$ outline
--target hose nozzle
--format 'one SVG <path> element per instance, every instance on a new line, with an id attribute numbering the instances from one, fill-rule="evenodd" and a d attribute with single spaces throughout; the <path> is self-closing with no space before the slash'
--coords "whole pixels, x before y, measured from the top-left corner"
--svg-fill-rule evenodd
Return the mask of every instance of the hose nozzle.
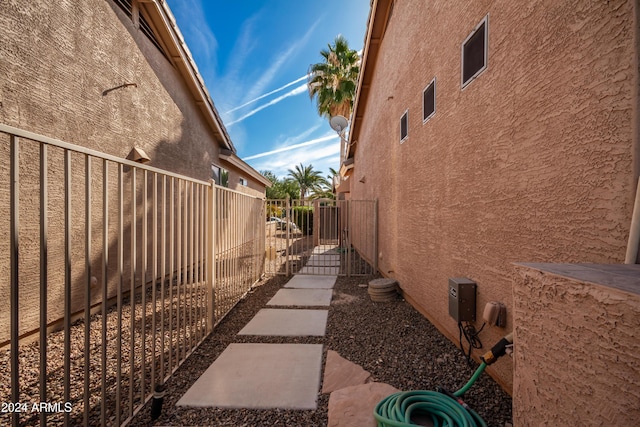
<path id="1" fill-rule="evenodd" d="M 500 341 L 491 348 L 491 350 L 484 354 L 481 358 L 485 363 L 486 365 L 490 365 L 494 363 L 498 358 L 506 354 L 507 347 L 513 343 L 513 332 L 511 332 L 500 340 Z"/>

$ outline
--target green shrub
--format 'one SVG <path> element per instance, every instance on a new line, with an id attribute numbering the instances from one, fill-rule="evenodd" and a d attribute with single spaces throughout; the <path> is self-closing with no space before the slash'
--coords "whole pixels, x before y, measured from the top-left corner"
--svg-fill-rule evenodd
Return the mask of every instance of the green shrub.
<path id="1" fill-rule="evenodd" d="M 280 218 L 284 216 L 283 213 L 283 209 L 279 206 L 276 204 L 268 203 L 266 207 L 266 217 L 267 221 L 270 217 L 276 217 Z"/>
<path id="2" fill-rule="evenodd" d="M 292 209 L 292 220 L 298 227 L 304 235 L 313 235 L 313 207 L 309 206 L 294 206 Z"/>

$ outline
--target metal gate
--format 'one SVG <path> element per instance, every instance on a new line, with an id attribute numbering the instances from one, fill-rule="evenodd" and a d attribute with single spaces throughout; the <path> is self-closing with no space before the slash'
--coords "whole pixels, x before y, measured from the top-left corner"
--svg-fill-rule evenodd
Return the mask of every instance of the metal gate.
<path id="1" fill-rule="evenodd" d="M 274 275 L 283 274 L 346 275 L 371 275 L 377 271 L 377 200 L 337 200 L 326 199 L 306 200 L 272 199 L 266 201 L 266 242 L 265 273 Z"/>

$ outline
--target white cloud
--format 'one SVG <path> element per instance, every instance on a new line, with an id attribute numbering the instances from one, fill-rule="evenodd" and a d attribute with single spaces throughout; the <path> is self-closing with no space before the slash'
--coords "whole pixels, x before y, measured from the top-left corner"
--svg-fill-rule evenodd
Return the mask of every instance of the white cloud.
<path id="1" fill-rule="evenodd" d="M 233 108 L 224 113 L 227 114 L 235 111 L 251 104 L 259 100 L 281 91 L 295 84 L 307 79 L 308 75 L 299 78 L 280 87 L 265 94 L 259 96 L 249 101 L 248 101 L 241 105 Z"/>
<path id="2" fill-rule="evenodd" d="M 274 60 L 269 68 L 268 68 L 261 73 L 261 76 L 248 91 L 245 99 L 252 99 L 257 97 L 272 81 L 275 76 L 277 76 L 279 71 L 285 63 L 296 55 L 296 53 L 306 45 L 311 35 L 321 20 L 317 20 L 306 32 L 303 36 L 294 42 L 287 48 L 283 51 L 279 52 L 274 55 Z"/>
<path id="3" fill-rule="evenodd" d="M 340 154 L 340 146 L 338 137 L 334 135 L 330 138 L 317 138 L 325 140 L 316 142 L 324 142 L 326 143 L 309 149 L 310 144 L 303 143 L 286 150 L 286 155 L 281 155 L 284 151 L 272 150 L 277 152 L 269 152 L 263 156 L 253 158 L 254 160 L 249 159 L 248 163 L 258 170 L 269 170 L 275 173 L 279 177 L 287 177 L 289 169 L 293 169 L 297 165 L 301 163 L 304 165 L 313 165 L 314 169 L 322 171 L 323 176 L 327 175 L 329 166 L 335 169 L 339 168 Z"/>
<path id="4" fill-rule="evenodd" d="M 243 158 L 243 160 L 250 160 L 263 157 L 269 156 L 287 151 L 298 149 L 304 147 L 337 138 L 337 136 L 333 135 L 328 135 L 322 137 L 301 143 L 295 145 L 287 146 L 266 152 L 261 153 Z"/>
<path id="5" fill-rule="evenodd" d="M 289 97 L 301 94 L 306 92 L 307 88 L 306 83 L 270 101 L 269 102 L 254 109 L 239 118 L 225 124 L 229 127 L 236 123 L 240 122 L 262 110 L 276 104 Z"/>

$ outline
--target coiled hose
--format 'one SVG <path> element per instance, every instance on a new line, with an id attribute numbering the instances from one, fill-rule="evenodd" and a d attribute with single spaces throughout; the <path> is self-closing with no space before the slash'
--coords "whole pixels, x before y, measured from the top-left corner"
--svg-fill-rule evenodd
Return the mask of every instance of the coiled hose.
<path id="1" fill-rule="evenodd" d="M 397 392 L 387 397 L 378 403 L 373 411 L 379 427 L 410 427 L 416 425 L 411 422 L 411 414 L 426 414 L 431 416 L 434 427 L 487 427 L 486 423 L 474 410 L 470 408 L 460 399 L 456 399 L 463 395 L 473 384 L 488 365 L 483 361 L 468 382 L 451 397 L 447 394 L 434 391 L 419 390 L 415 391 Z"/>

